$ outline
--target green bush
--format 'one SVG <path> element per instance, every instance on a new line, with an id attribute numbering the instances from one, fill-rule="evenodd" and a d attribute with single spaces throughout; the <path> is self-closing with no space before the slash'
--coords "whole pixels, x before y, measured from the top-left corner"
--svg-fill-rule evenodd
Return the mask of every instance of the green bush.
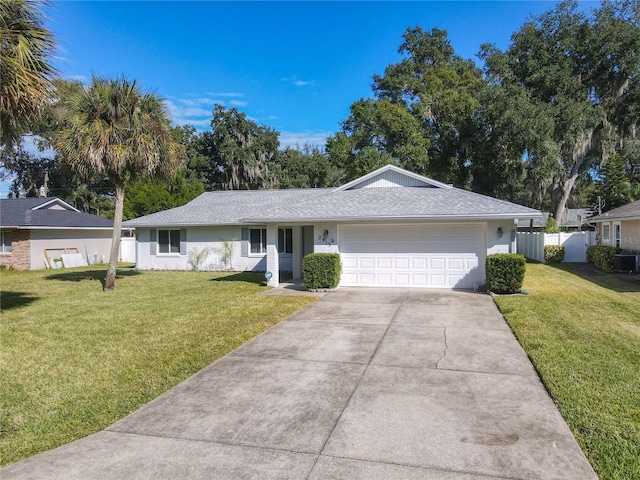
<path id="1" fill-rule="evenodd" d="M 565 253 L 565 247 L 561 245 L 545 245 L 544 248 L 544 257 L 545 263 L 560 263 L 563 261 Z"/>
<path id="2" fill-rule="evenodd" d="M 305 256 L 303 260 L 302 269 L 303 282 L 305 287 L 309 289 L 328 288 L 336 288 L 340 280 L 341 270 L 340 254 L 322 253 L 313 253 Z"/>
<path id="3" fill-rule="evenodd" d="M 486 265 L 487 290 L 496 293 L 516 293 L 520 291 L 523 283 L 526 266 L 526 261 L 524 256 L 517 254 L 493 254 L 486 257 Z"/>
<path id="4" fill-rule="evenodd" d="M 599 245 L 597 246 L 591 246 L 587 248 L 587 261 L 594 264 L 599 269 L 606 272 L 610 272 L 613 271 L 614 265 L 614 255 L 621 252 L 621 249 L 609 246 Z"/>

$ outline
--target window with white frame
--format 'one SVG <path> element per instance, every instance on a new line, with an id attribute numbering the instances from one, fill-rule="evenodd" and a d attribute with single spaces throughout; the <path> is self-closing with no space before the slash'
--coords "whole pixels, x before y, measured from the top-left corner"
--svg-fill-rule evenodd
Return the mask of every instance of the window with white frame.
<path id="1" fill-rule="evenodd" d="M 279 228 L 278 231 L 278 252 L 285 254 L 292 254 L 292 228 Z"/>
<path id="2" fill-rule="evenodd" d="M 605 242 L 609 243 L 610 241 L 610 224 L 608 223 L 603 223 L 602 226 L 602 241 Z"/>
<path id="3" fill-rule="evenodd" d="M 0 238 L 1 242 L 0 249 L 0 253 L 11 253 L 12 251 L 12 245 L 11 232 L 5 231 L 1 232 L 0 233 Z"/>
<path id="4" fill-rule="evenodd" d="M 266 228 L 252 228 L 249 233 L 250 249 L 250 254 L 263 254 L 267 252 Z"/>
<path id="5" fill-rule="evenodd" d="M 614 245 L 617 249 L 621 247 L 621 224 L 617 222 L 613 224 L 613 237 Z"/>
<path id="6" fill-rule="evenodd" d="M 158 233 L 158 250 L 159 254 L 180 254 L 180 229 L 160 230 L 159 228 Z"/>

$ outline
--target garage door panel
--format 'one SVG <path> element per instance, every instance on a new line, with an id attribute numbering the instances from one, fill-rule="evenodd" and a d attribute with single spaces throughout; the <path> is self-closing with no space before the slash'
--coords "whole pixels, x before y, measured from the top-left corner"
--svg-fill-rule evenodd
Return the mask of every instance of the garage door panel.
<path id="1" fill-rule="evenodd" d="M 481 224 L 471 225 L 423 225 L 351 226 L 341 227 L 339 247 L 343 265 L 342 284 L 346 286 L 405 286 L 443 288 L 471 288 L 482 281 L 482 273 L 479 267 L 486 256 L 484 229 Z"/>
<path id="2" fill-rule="evenodd" d="M 464 258 L 449 258 L 447 262 L 447 269 L 450 270 L 465 270 L 465 263 L 466 263 Z"/>
<path id="3" fill-rule="evenodd" d="M 410 262 L 408 257 L 404 257 L 400 258 L 396 258 L 394 263 L 394 267 L 397 269 L 409 270 L 409 264 Z"/>
<path id="4" fill-rule="evenodd" d="M 378 268 L 388 269 L 392 268 L 392 265 L 393 259 L 389 257 L 379 257 L 377 263 Z"/>
<path id="5" fill-rule="evenodd" d="M 412 269 L 417 270 L 426 270 L 427 266 L 427 259 L 425 258 L 412 258 L 411 263 L 411 265 Z"/>
<path id="6" fill-rule="evenodd" d="M 361 257 L 360 259 L 359 266 L 362 270 L 363 269 L 373 268 L 375 263 L 375 258 L 373 257 L 367 256 L 365 257 Z"/>
<path id="7" fill-rule="evenodd" d="M 430 258 L 428 264 L 428 268 L 432 270 L 444 270 L 446 262 L 444 258 L 440 257 L 436 257 L 434 258 Z"/>

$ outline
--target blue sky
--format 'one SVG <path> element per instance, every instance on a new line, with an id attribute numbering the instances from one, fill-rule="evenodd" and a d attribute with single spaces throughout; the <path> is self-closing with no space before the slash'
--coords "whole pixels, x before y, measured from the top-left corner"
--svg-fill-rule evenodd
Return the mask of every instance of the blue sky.
<path id="1" fill-rule="evenodd" d="M 474 58 L 482 42 L 491 42 L 503 48 L 508 45 L 510 35 L 523 24 L 530 14 L 538 14 L 554 6 L 555 2 L 534 1 L 464 2 L 294 2 L 54 1 L 47 10 L 49 28 L 54 32 L 58 45 L 56 67 L 67 77 L 86 81 L 94 74 L 105 76 L 123 75 L 138 82 L 143 88 L 154 91 L 166 100 L 175 124 L 191 123 L 199 129 L 208 129 L 214 102 L 238 108 L 260 124 L 265 124 L 281 132 L 282 145 L 309 142 L 323 146 L 325 137 L 339 130 L 339 124 L 348 114 L 351 103 L 360 98 L 371 96 L 372 74 L 383 74 L 386 65 L 400 60 L 397 50 L 406 27 L 418 25 L 425 29 L 436 27 L 447 30 L 456 52 L 466 58 Z"/>
<path id="2" fill-rule="evenodd" d="M 68 1 L 52 0 L 46 10 L 47 26 L 55 35 L 57 50 L 54 66 L 67 78 L 89 81 L 92 75 L 112 77 L 123 75 L 165 99 L 175 124 L 190 123 L 200 130 L 209 130 L 214 103 L 236 107 L 258 123 L 279 130 L 281 146 L 309 143 L 324 147 L 326 137 L 338 131 L 354 100 L 371 96 L 372 75 L 383 74 L 386 66 L 400 60 L 398 49 L 405 29 L 418 25 L 427 30 L 437 27 L 446 30 L 457 55 L 475 59 L 481 43 L 488 42 L 506 49 L 511 35 L 532 15 L 537 15 L 555 6 L 557 2 L 539 1 L 344 2 L 340 1 L 311 2 L 115 1 Z M 579 4 L 586 9 L 598 6 L 598 2 L 584 1 Z M 0 196 L 6 196 L 8 185 L 0 182 Z"/>

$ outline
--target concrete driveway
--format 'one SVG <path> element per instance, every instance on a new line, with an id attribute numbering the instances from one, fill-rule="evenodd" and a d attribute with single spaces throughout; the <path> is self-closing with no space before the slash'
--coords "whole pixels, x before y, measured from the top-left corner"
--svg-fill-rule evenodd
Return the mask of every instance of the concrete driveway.
<path id="1" fill-rule="evenodd" d="M 516 340 L 489 296 L 467 292 L 396 289 L 344 289 L 328 294 L 102 432 L 1 469 L 1 479 L 368 479 L 445 479 L 588 479 L 597 478 Z"/>

